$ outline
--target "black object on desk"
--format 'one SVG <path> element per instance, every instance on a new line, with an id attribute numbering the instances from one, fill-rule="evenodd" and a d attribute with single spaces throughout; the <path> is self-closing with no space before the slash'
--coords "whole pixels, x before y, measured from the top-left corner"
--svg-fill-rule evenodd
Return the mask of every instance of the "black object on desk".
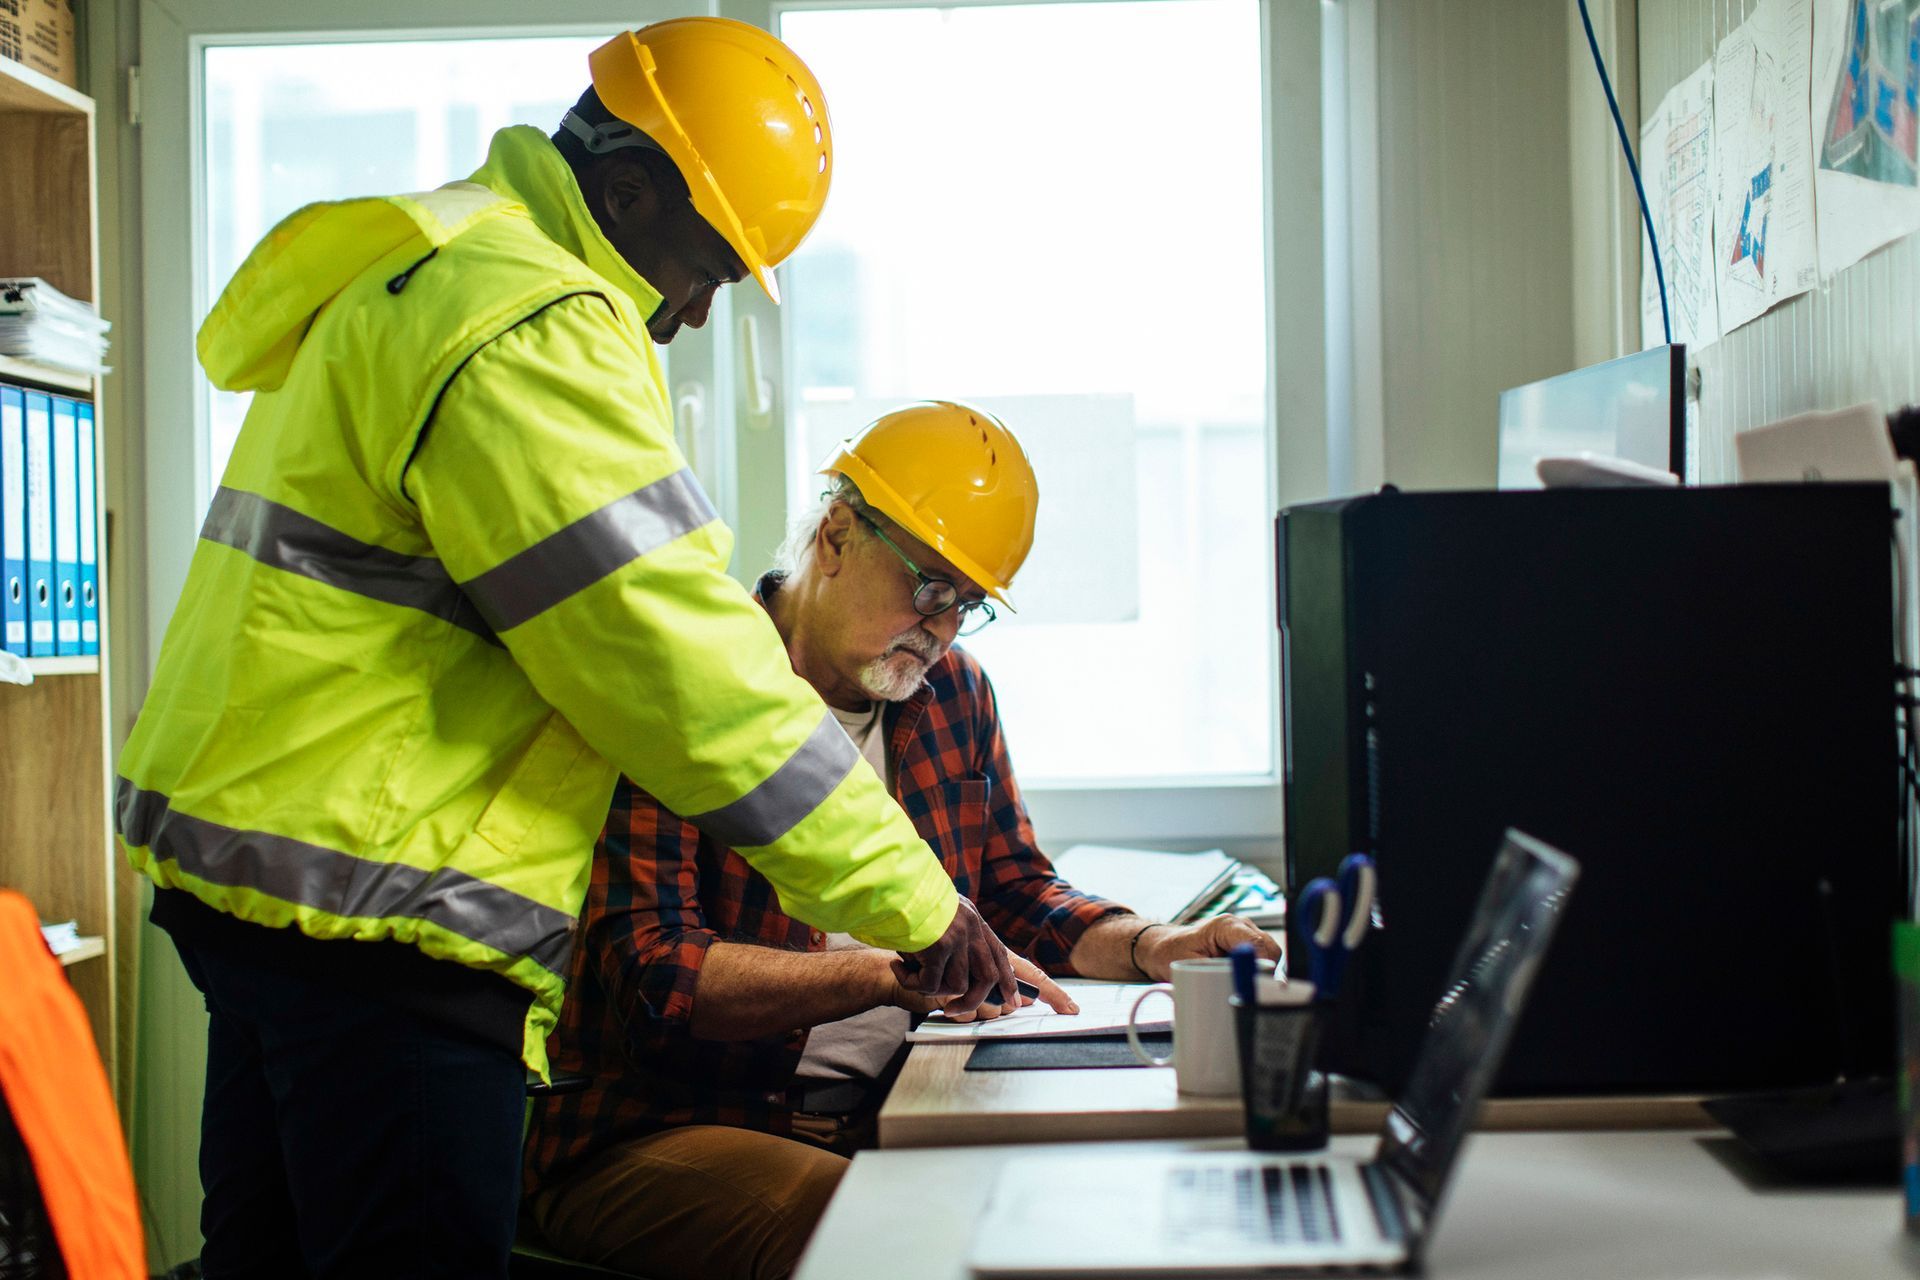
<path id="1" fill-rule="evenodd" d="M 1130 1048 L 1124 1033 L 1099 1035 L 989 1038 L 977 1042 L 964 1067 L 965 1071 L 990 1071 L 1079 1068 L 1124 1068 L 1148 1066 Z M 1169 1024 L 1142 1024 L 1140 1035 L 1143 1047 L 1159 1055 L 1172 1051 L 1172 1032 Z"/>
<path id="2" fill-rule="evenodd" d="M 1747 1148 L 1780 1173 L 1808 1182 L 1869 1180 L 1891 1186 L 1900 1183 L 1900 1140 L 1894 1081 L 1881 1077 L 1769 1093 L 1737 1095 L 1707 1100 L 1703 1107 L 1738 1136 Z"/>
<path id="3" fill-rule="evenodd" d="M 1401 1090 L 1500 831 L 1516 825 L 1580 858 L 1585 875 L 1494 1090 L 1505 1094 L 1770 1091 L 1892 1071 L 1895 1006 L 1886 929 L 1900 911 L 1890 497 L 1886 484 L 1806 484 L 1692 488 L 1378 494 L 1287 509 L 1276 525 L 1285 728 L 1285 842 L 1289 884 L 1328 874 L 1352 851 L 1373 854 L 1381 876 L 1377 931 L 1354 959 L 1322 1056 L 1328 1068 Z"/>

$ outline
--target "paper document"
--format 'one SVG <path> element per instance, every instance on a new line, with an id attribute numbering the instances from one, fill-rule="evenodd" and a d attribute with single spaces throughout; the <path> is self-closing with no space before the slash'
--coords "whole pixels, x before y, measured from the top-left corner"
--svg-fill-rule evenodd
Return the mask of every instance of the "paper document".
<path id="1" fill-rule="evenodd" d="M 1642 130 L 1641 167 L 1652 218 L 1658 233 L 1674 342 L 1687 344 L 1691 354 L 1719 339 L 1720 329 L 1713 227 L 1714 201 L 1713 62 L 1707 62 L 1670 91 Z M 1642 340 L 1645 347 L 1666 343 L 1657 273 L 1651 253 L 1646 251 L 1643 231 L 1642 290 Z"/>
<path id="2" fill-rule="evenodd" d="M 41 925 L 41 932 L 48 948 L 57 956 L 78 949 L 83 941 L 78 932 L 77 921 L 70 921 Z"/>
<path id="3" fill-rule="evenodd" d="M 1231 880 L 1241 863 L 1217 849 L 1193 854 L 1097 845 L 1074 845 L 1053 858 L 1057 872 L 1077 888 L 1125 905 L 1145 919 L 1175 923 L 1187 922 Z"/>
<path id="4" fill-rule="evenodd" d="M 1129 1013 L 1139 994 L 1157 984 L 1108 982 L 1068 979 L 1059 984 L 1069 992 L 1082 1011 L 1074 1015 L 1058 1014 L 1041 1001 L 991 1021 L 953 1022 L 934 1014 L 908 1033 L 908 1042 L 937 1042 L 1010 1037 L 1032 1037 L 1124 1031 Z M 1172 1021 L 1172 1002 L 1161 998 L 1142 1009 L 1142 1028 L 1163 1026 Z"/>
<path id="5" fill-rule="evenodd" d="M 1877 248 L 1920 229 L 1920 0 L 1815 0 L 1811 81 L 1819 260 L 1822 276 L 1830 278 Z"/>
<path id="6" fill-rule="evenodd" d="M 69 298 L 38 277 L 0 278 L 0 353 L 87 374 L 106 373 L 104 363 L 109 323 L 98 316 L 92 304 Z"/>
<path id="7" fill-rule="evenodd" d="M 1720 317 L 1723 332 L 1731 332 L 1776 305 L 1812 288 L 1818 280 L 1809 95 L 1812 18 L 1808 0 L 1760 0 L 1746 20 L 1721 42 L 1716 53 L 1713 97 L 1715 163 L 1719 173 L 1714 216 Z"/>

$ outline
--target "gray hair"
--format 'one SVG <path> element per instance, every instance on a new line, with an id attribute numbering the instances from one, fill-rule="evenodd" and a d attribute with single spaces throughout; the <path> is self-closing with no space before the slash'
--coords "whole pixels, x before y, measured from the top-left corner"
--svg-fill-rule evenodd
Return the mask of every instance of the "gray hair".
<path id="1" fill-rule="evenodd" d="M 845 503 L 857 512 L 866 511 L 867 503 L 857 485 L 843 474 L 835 473 L 830 478 L 828 486 L 821 494 L 790 521 L 786 537 L 775 552 L 774 570 L 787 578 L 796 578 L 812 568 L 814 548 L 820 526 L 836 503 Z"/>

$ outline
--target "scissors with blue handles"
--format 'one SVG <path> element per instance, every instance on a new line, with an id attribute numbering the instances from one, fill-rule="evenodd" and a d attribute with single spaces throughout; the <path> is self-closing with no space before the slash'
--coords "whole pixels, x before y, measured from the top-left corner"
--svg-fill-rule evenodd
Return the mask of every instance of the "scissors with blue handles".
<path id="1" fill-rule="evenodd" d="M 1362 943 L 1370 925 L 1376 885 L 1376 869 L 1369 856 L 1354 853 L 1341 862 L 1337 881 L 1326 877 L 1314 878 L 1301 893 L 1298 908 L 1309 956 L 1310 973 L 1318 1000 L 1330 1000 L 1337 994 L 1349 954 Z"/>

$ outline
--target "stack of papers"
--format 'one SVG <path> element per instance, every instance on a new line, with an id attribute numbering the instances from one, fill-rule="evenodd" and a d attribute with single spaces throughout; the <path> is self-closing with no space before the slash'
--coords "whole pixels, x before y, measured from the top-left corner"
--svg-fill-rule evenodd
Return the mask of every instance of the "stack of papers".
<path id="1" fill-rule="evenodd" d="M 0 279 L 0 354 L 87 375 L 104 374 L 109 323 L 100 318 L 92 305 L 67 297 L 38 277 Z"/>
<path id="2" fill-rule="evenodd" d="M 1074 845 L 1053 859 L 1057 872 L 1077 888 L 1127 906 L 1143 918 L 1182 924 L 1194 919 L 1232 881 L 1242 864 L 1218 849 L 1197 853 L 1177 853 L 1098 845 Z"/>
<path id="3" fill-rule="evenodd" d="M 76 920 L 59 923 L 41 925 L 41 931 L 47 946 L 54 955 L 58 956 L 77 949 L 82 943 Z"/>

